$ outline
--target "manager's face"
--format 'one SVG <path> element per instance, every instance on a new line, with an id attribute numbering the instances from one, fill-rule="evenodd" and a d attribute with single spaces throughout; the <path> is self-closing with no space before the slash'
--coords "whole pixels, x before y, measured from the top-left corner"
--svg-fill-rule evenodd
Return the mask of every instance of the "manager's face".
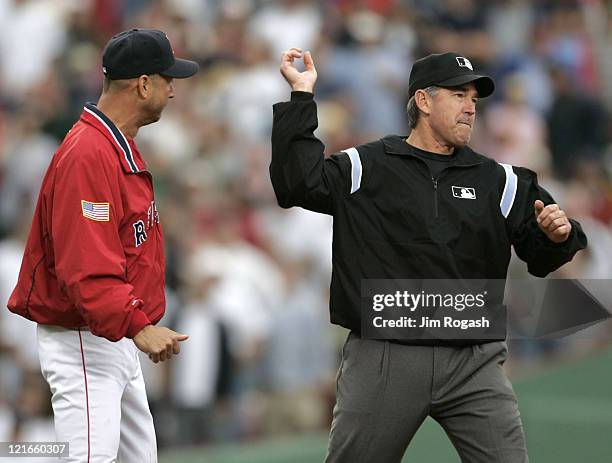
<path id="1" fill-rule="evenodd" d="M 474 124 L 476 112 L 476 103 L 478 100 L 478 93 L 473 82 L 458 87 L 446 88 L 440 88 L 435 95 L 430 97 L 431 104 L 429 118 L 429 124 L 435 136 L 445 144 L 457 147 L 462 147 L 468 144 Z"/>
<path id="2" fill-rule="evenodd" d="M 149 77 L 151 86 L 144 105 L 144 125 L 158 121 L 161 117 L 163 111 L 167 105 L 170 99 L 174 98 L 173 78 L 156 74 Z"/>

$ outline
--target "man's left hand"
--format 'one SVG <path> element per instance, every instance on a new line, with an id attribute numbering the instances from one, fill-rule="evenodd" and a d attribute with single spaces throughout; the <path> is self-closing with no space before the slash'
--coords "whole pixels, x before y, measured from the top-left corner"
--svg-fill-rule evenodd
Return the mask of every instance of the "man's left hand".
<path id="1" fill-rule="evenodd" d="M 534 204 L 535 216 L 539 227 L 549 239 L 555 243 L 561 243 L 567 240 L 570 234 L 572 227 L 571 223 L 563 210 L 561 210 L 557 204 L 550 204 L 544 207 L 544 203 L 540 200 L 536 200 Z"/>

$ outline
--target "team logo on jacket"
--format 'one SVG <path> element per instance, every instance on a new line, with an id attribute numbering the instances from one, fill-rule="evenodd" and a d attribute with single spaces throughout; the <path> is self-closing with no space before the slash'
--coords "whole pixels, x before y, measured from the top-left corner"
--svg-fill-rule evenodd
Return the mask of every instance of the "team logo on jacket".
<path id="1" fill-rule="evenodd" d="M 148 208 L 146 215 L 146 221 L 141 219 L 137 221 L 132 224 L 134 231 L 135 246 L 138 247 L 148 238 L 147 232 L 160 222 L 159 213 L 156 207 L 155 201 L 151 201 Z"/>
<path id="2" fill-rule="evenodd" d="M 132 224 L 134 229 L 135 246 L 138 247 L 147 239 L 147 236 L 145 228 L 145 224 L 143 220 L 138 220 L 138 221 Z"/>
<path id="3" fill-rule="evenodd" d="M 452 186 L 452 191 L 453 197 L 461 199 L 476 199 L 476 193 L 474 188 L 458 186 Z"/>
<path id="4" fill-rule="evenodd" d="M 145 228 L 149 229 L 156 223 L 160 223 L 159 213 L 156 207 L 155 201 L 151 201 L 147 213 L 147 227 Z"/>

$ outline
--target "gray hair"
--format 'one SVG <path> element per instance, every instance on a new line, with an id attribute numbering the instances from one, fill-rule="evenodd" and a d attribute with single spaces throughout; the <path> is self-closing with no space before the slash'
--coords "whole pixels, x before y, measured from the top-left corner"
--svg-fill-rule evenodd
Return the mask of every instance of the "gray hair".
<path id="1" fill-rule="evenodd" d="M 409 100 L 406 107 L 407 117 L 409 126 L 412 130 L 416 127 L 418 120 L 420 116 L 420 112 L 417 105 L 415 99 L 414 94 Z M 436 86 L 430 86 L 424 89 L 430 96 L 435 96 L 437 93 L 439 88 Z"/>

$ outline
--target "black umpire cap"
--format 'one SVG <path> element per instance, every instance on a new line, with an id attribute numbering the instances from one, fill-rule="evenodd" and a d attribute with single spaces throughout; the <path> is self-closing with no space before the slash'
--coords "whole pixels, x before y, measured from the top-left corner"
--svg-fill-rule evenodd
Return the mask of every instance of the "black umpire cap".
<path id="1" fill-rule="evenodd" d="M 144 74 L 149 75 L 157 74 L 174 78 L 186 78 L 195 74 L 199 70 L 199 65 L 193 61 L 175 58 L 169 39 L 164 32 L 154 29 L 138 29 L 134 28 L 120 33 L 112 37 L 105 47 L 102 60 L 104 75 L 112 80 L 134 78 Z"/>
<path id="2" fill-rule="evenodd" d="M 473 81 L 480 97 L 484 98 L 492 94 L 495 88 L 493 79 L 488 76 L 475 73 L 471 62 L 463 56 L 453 52 L 439 54 L 431 54 L 416 61 L 413 66 L 410 74 L 409 83 L 409 97 L 412 97 L 418 89 L 423 89 L 433 85 L 441 87 L 451 87 L 460 86 Z"/>

